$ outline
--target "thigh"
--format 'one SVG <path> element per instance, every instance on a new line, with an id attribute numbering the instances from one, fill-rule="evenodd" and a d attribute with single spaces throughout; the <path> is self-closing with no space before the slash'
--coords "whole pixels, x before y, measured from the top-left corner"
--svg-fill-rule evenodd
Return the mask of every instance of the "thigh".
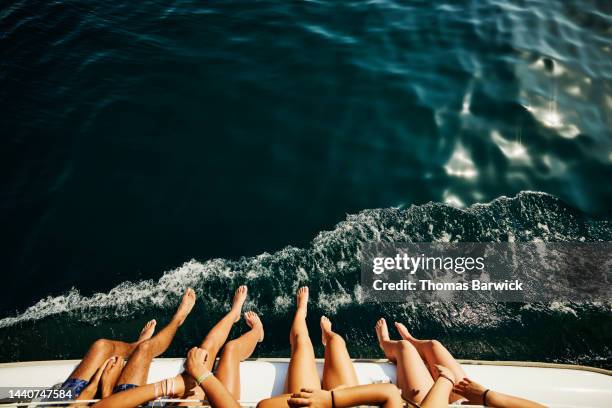
<path id="1" fill-rule="evenodd" d="M 240 360 L 231 354 L 224 352 L 219 361 L 215 375 L 220 382 L 226 387 L 234 399 L 239 400 L 240 398 Z"/>
<path id="2" fill-rule="evenodd" d="M 137 385 L 138 386 L 146 384 L 149 370 L 152 359 L 152 355 L 149 351 L 146 342 L 139 345 L 128 361 L 119 378 L 117 383 L 118 385 L 129 384 Z"/>
<path id="3" fill-rule="evenodd" d="M 283 394 L 278 396 L 266 399 L 261 401 L 257 404 L 257 408 L 288 408 L 289 406 L 287 401 L 291 396 L 291 394 Z"/>
<path id="4" fill-rule="evenodd" d="M 339 335 L 335 335 L 329 340 L 325 350 L 325 362 L 322 381 L 322 388 L 326 390 L 331 390 L 340 387 L 349 387 L 358 385 L 358 381 L 355 369 L 351 360 L 344 341 Z"/>
<path id="5" fill-rule="evenodd" d="M 316 366 L 314 351 L 309 339 L 306 341 L 300 340 L 296 341 L 289 365 L 287 375 L 286 391 L 290 394 L 298 392 L 303 388 L 307 388 L 317 390 L 321 389 L 321 385 Z"/>
<path id="6" fill-rule="evenodd" d="M 99 339 L 92 344 L 82 360 L 72 373 L 69 378 L 78 379 L 89 381 L 101 365 L 109 358 L 115 355 L 123 357 L 127 357 L 132 350 L 133 352 L 133 347 L 131 344 L 118 341 L 103 339 Z"/>
<path id="7" fill-rule="evenodd" d="M 448 368 L 452 371 L 456 378 L 464 378 L 467 376 L 460 364 L 456 360 L 448 350 L 438 340 L 432 340 L 427 343 L 423 351 L 426 363 L 433 378 L 437 380 L 438 374 L 435 365 L 439 364 Z"/>
<path id="8" fill-rule="evenodd" d="M 402 391 L 403 398 L 420 404 L 435 383 L 427 368 L 416 349 L 410 345 L 404 345 L 401 352 L 397 354 L 397 385 Z"/>

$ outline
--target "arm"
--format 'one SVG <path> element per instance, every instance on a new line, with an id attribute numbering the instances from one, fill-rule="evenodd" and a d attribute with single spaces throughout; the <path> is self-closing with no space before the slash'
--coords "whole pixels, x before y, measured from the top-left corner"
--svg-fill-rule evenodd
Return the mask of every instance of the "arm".
<path id="1" fill-rule="evenodd" d="M 538 403 L 532 401 L 517 397 L 505 394 L 490 390 L 487 394 L 486 400 L 487 406 L 498 408 L 546 408 L 546 407 Z"/>
<path id="2" fill-rule="evenodd" d="M 174 395 L 182 395 L 184 392 L 185 384 L 182 373 L 173 378 L 152 384 L 148 384 L 113 394 L 93 405 L 96 408 L 134 408 L 160 397 L 160 395 L 168 395 L 170 387 L 174 392 Z M 171 381 L 175 384 L 171 387 L 169 385 Z"/>
<path id="3" fill-rule="evenodd" d="M 334 400 L 336 408 L 345 408 L 363 405 L 373 405 L 380 406 L 384 408 L 396 408 L 402 406 L 402 402 L 400 392 L 396 386 L 392 384 L 370 384 L 357 386 L 341 389 L 334 391 Z"/>
<path id="4" fill-rule="evenodd" d="M 207 357 L 207 351 L 196 347 L 195 347 L 188 352 L 186 364 L 186 370 L 198 383 L 198 379 L 203 378 L 198 384 L 204 391 L 207 399 L 212 408 L 240 408 L 240 406 L 227 389 L 216 377 L 205 368 L 204 363 Z"/>
<path id="5" fill-rule="evenodd" d="M 402 408 L 402 402 L 399 389 L 394 384 L 369 384 L 339 389 L 332 391 L 303 389 L 300 393 L 293 394 L 287 403 L 292 407 L 301 406 L 308 406 L 311 408 L 345 408 L 363 405 L 373 405 L 380 406 L 384 408 Z"/>
<path id="6" fill-rule="evenodd" d="M 546 407 L 538 403 L 532 401 L 498 392 L 493 390 L 489 390 L 486 395 L 486 401 L 484 401 L 484 394 L 487 390 L 481 385 L 467 378 L 465 378 L 458 383 L 454 390 L 458 394 L 468 399 L 469 402 L 473 404 L 485 405 L 490 407 L 499 408 L 546 408 Z"/>

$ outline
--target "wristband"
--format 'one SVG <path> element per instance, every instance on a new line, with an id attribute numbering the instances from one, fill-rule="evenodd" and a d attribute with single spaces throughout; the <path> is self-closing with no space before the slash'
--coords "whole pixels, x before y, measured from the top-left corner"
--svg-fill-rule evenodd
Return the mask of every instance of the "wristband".
<path id="1" fill-rule="evenodd" d="M 439 378 L 440 377 L 444 378 L 451 382 L 451 383 L 454 387 L 455 384 L 453 380 L 452 380 L 447 376 L 443 374 L 439 374 Z"/>
<path id="2" fill-rule="evenodd" d="M 205 380 L 209 377 L 213 375 L 213 373 L 209 371 L 208 371 L 195 378 L 197 384 L 199 385 Z"/>
<path id="3" fill-rule="evenodd" d="M 483 406 L 487 407 L 487 402 L 486 398 L 488 393 L 490 390 L 491 389 L 486 389 L 488 390 L 485 390 L 482 397 L 483 401 Z"/>

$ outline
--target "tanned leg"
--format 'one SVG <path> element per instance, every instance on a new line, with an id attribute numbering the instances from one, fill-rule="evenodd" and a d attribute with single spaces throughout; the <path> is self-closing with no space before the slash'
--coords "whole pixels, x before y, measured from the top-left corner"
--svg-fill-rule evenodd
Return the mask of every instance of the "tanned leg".
<path id="1" fill-rule="evenodd" d="M 152 359 L 160 355 L 167 350 L 173 339 L 178 329 L 191 311 L 195 303 L 196 297 L 194 290 L 188 287 L 175 314 L 169 323 L 153 337 L 140 343 L 128 361 L 117 382 L 119 384 L 129 384 L 142 385 L 146 384 L 149 370 Z"/>
<path id="2" fill-rule="evenodd" d="M 245 312 L 245 320 L 252 329 L 238 338 L 229 342 L 224 346 L 222 355 L 215 375 L 219 380 L 229 391 L 234 399 L 240 400 L 240 362 L 251 356 L 258 342 L 263 341 L 264 332 L 263 325 L 257 314 L 253 312 Z"/>
<path id="3" fill-rule="evenodd" d="M 297 297 L 297 307 L 290 333 L 291 354 L 291 358 L 288 369 L 287 375 L 286 392 L 291 394 L 299 392 L 303 388 L 307 388 L 315 390 L 321 389 L 321 385 L 316 367 L 314 349 L 311 341 L 306 323 L 307 309 L 309 294 L 308 287 L 303 287 L 298 290 Z"/>
<path id="4" fill-rule="evenodd" d="M 69 377 L 89 381 L 92 377 L 105 361 L 114 356 L 126 358 L 131 355 L 138 345 L 152 335 L 156 324 L 155 320 L 151 320 L 145 325 L 140 334 L 139 338 L 136 342 L 130 343 L 119 341 L 103 339 L 96 340 L 91 346 L 83 359 Z"/>
<path id="5" fill-rule="evenodd" d="M 106 366 L 102 374 L 100 382 L 100 394 L 101 398 L 105 398 L 112 395 L 114 389 L 118 382 L 119 377 L 121 374 L 125 364 L 125 360 L 121 357 L 116 357 L 110 362 Z"/>
<path id="6" fill-rule="evenodd" d="M 258 403 L 257 408 L 288 408 L 288 400 L 292 394 L 300 392 L 302 388 L 307 388 L 315 390 L 321 390 L 321 385 L 316 367 L 315 356 L 313 346 L 310 339 L 306 323 L 307 307 L 309 294 L 308 287 L 303 287 L 298 290 L 297 297 L 297 307 L 290 333 L 291 357 L 287 373 L 287 377 L 285 387 L 285 394 L 271 398 L 266 399 Z"/>
<path id="7" fill-rule="evenodd" d="M 243 285 L 237 288 L 235 292 L 231 309 L 208 333 L 201 343 L 199 347 L 207 351 L 207 358 L 204 363 L 206 370 L 212 371 L 215 360 L 218 353 L 225 343 L 233 324 L 239 320 L 242 313 L 242 308 L 247 296 L 248 291 L 247 286 Z M 181 397 L 184 399 L 195 399 L 202 400 L 205 398 L 203 390 L 189 376 L 185 376 L 185 394 Z M 178 405 L 184 406 L 191 405 L 186 403 Z"/>
<path id="8" fill-rule="evenodd" d="M 468 377 L 464 370 L 447 349 L 437 340 L 419 340 L 412 336 L 405 325 L 396 322 L 395 326 L 403 339 L 410 342 L 415 348 L 427 366 L 432 378 L 437 379 L 439 375 L 439 370 L 435 367 L 438 365 L 445 367 L 452 371 L 454 377 L 460 379 Z M 461 398 L 461 397 L 453 393 L 451 396 L 451 402 Z"/>
<path id="9" fill-rule="evenodd" d="M 322 315 L 320 323 L 322 332 L 322 342 L 325 347 L 325 360 L 322 381 L 322 388 L 325 390 L 330 390 L 342 387 L 349 387 L 358 385 L 358 379 L 344 340 L 340 335 L 332 331 L 332 322 L 326 317 Z"/>
<path id="10" fill-rule="evenodd" d="M 433 379 L 415 347 L 410 342 L 403 340 L 400 341 L 390 340 L 387 325 L 385 319 L 381 318 L 377 323 L 375 328 L 379 343 L 386 357 L 397 365 L 397 385 L 402 391 L 403 398 L 420 404 L 432 387 L 434 383 Z"/>
<path id="11" fill-rule="evenodd" d="M 229 312 L 211 329 L 202 342 L 199 347 L 208 351 L 208 355 L 205 366 L 208 371 L 212 370 L 216 356 L 226 341 L 233 324 L 239 320 L 242 313 L 242 308 L 247 296 L 247 287 L 243 285 L 236 290 L 231 308 Z"/>

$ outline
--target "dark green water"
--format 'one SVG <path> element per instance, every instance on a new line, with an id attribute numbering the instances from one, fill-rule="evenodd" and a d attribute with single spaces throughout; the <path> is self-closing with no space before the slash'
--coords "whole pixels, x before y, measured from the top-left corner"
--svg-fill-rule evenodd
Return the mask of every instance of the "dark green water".
<path id="1" fill-rule="evenodd" d="M 184 285 L 193 284 L 205 300 L 198 305 L 202 319 L 188 324 L 170 353 L 178 356 L 221 314 L 218 301 L 226 300 L 233 285 L 249 282 L 257 309 L 265 313 L 276 333 L 259 349 L 263 356 L 286 354 L 287 302 L 297 282 L 314 284 L 315 308 L 312 319 L 321 311 L 343 321 L 358 355 L 375 355 L 371 326 L 380 312 L 407 320 L 426 336 L 444 337 L 462 357 L 584 362 L 601 365 L 610 358 L 610 305 L 472 306 L 468 307 L 360 305 L 355 287 L 357 270 L 336 265 L 354 262 L 348 250 L 378 236 L 323 238 L 336 235 L 371 212 L 388 222 L 379 232 L 389 240 L 441 240 L 454 227 L 464 231 L 456 240 L 532 240 L 610 240 L 610 226 L 604 221 L 611 216 L 612 126 L 612 9 L 607 1 L 348 1 L 103 2 L 7 0 L 0 5 L 0 212 L 3 295 L 0 299 L 0 360 L 78 357 L 94 337 L 132 336 L 146 318 L 168 314 Z M 528 196 L 529 211 L 507 214 L 490 211 L 506 222 L 476 224 L 465 213 L 440 206 L 444 202 L 461 208 L 525 190 L 542 191 L 552 196 Z M 449 214 L 437 235 L 421 234 L 435 210 Z M 432 202 L 434 206 L 415 207 L 409 217 L 393 209 Z M 558 234 L 538 231 L 538 222 Z M 557 340 L 550 345 L 549 329 Z M 314 245 L 322 254 L 309 253 Z"/>

